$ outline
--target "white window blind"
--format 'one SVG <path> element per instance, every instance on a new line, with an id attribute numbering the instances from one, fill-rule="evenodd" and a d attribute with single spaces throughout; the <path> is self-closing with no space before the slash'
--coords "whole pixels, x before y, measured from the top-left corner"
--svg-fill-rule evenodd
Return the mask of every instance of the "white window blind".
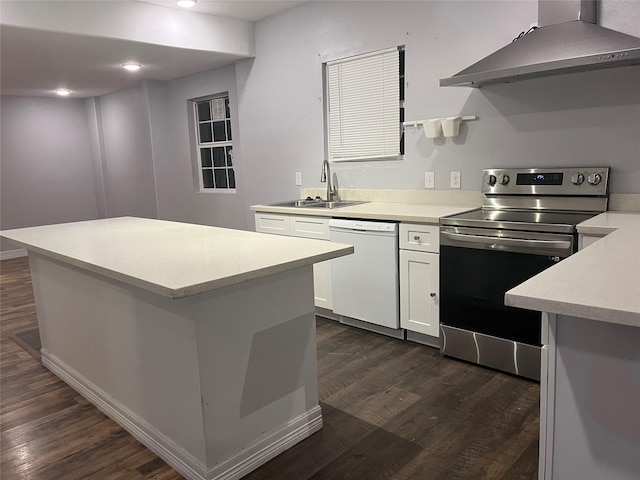
<path id="1" fill-rule="evenodd" d="M 399 57 L 398 49 L 394 48 L 327 63 L 328 109 L 328 137 L 329 159 L 333 161 L 358 160 L 400 156 L 400 114 Z"/>

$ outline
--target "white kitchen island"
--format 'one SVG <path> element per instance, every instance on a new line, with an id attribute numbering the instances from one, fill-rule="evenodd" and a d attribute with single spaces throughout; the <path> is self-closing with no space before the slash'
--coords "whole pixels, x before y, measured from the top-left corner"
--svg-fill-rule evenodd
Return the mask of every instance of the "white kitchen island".
<path id="1" fill-rule="evenodd" d="M 1 235 L 28 251 L 42 345 L 42 363 L 97 406 L 188 479 L 237 479 L 323 427 L 318 401 L 312 264 L 354 252 L 351 246 L 313 240 L 284 237 L 156 220 L 125 217 L 4 231 Z"/>
<path id="2" fill-rule="evenodd" d="M 637 480 L 640 476 L 640 214 L 607 212 L 578 225 L 578 233 L 603 237 L 577 253 L 506 293 L 506 305 L 543 311 L 541 392 L 540 453 L 539 480 Z"/>

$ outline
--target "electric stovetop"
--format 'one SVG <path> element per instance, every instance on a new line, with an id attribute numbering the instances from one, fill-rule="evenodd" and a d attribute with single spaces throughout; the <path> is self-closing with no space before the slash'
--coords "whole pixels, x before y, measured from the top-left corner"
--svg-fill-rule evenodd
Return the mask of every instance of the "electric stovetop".
<path id="1" fill-rule="evenodd" d="M 457 226 L 502 229 L 546 232 L 573 233 L 577 224 L 593 217 L 596 213 L 558 212 L 545 212 L 529 210 L 509 210 L 480 209 L 442 218 L 441 224 L 447 226 Z"/>

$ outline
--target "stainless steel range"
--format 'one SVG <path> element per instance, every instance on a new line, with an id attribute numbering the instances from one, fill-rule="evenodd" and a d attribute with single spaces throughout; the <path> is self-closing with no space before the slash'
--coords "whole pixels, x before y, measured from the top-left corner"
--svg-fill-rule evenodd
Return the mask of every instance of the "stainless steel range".
<path id="1" fill-rule="evenodd" d="M 441 352 L 447 355 L 537 380 L 540 376 L 541 313 L 504 306 L 505 292 L 574 253 L 577 248 L 576 225 L 607 209 L 609 168 L 579 168 L 485 169 L 482 189 L 484 201 L 481 209 L 441 219 L 440 284 L 440 308 Z"/>

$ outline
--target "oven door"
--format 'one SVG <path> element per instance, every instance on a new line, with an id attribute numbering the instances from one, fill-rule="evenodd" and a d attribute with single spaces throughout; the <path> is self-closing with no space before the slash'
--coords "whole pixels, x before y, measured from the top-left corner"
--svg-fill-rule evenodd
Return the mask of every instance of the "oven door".
<path id="1" fill-rule="evenodd" d="M 441 227 L 440 272 L 440 303 L 441 351 L 445 354 L 531 378 L 539 379 L 539 351 L 541 344 L 541 313 L 504 306 L 505 292 L 550 267 L 573 252 L 575 238 L 571 235 L 536 233 L 457 227 Z"/>

